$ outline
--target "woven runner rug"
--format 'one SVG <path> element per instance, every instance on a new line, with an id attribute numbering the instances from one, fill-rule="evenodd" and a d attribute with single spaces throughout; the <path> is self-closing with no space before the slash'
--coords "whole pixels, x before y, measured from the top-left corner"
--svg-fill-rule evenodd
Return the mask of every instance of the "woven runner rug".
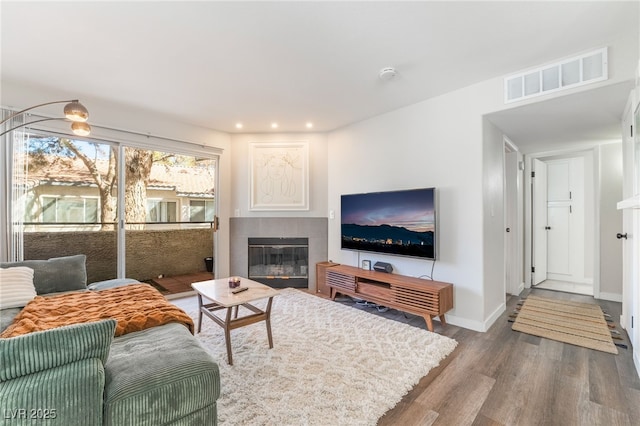
<path id="1" fill-rule="evenodd" d="M 218 363 L 221 376 L 221 396 L 217 402 L 219 425 L 283 425 L 369 425 L 374 426 L 382 415 L 397 404 L 408 391 L 456 347 L 456 340 L 403 323 L 387 319 L 294 289 L 284 289 L 273 299 L 272 316 L 273 349 L 268 348 L 266 325 L 262 322 L 232 330 L 233 367 L 227 364 L 223 329 L 208 318 L 203 318 L 202 332 L 195 335 Z M 240 315 L 250 312 L 241 307 Z M 197 322 L 197 311 L 190 313 Z M 263 300 L 254 304 L 264 308 Z"/>
<path id="2" fill-rule="evenodd" d="M 579 346 L 614 354 L 618 353 L 602 311 L 599 305 L 543 298 L 536 296 L 528 296 L 525 301 L 512 326 L 513 330 L 533 335 Z"/>

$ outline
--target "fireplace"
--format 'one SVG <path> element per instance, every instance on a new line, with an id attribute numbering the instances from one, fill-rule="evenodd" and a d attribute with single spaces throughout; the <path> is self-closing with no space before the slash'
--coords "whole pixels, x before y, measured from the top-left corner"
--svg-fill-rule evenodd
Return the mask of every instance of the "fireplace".
<path id="1" fill-rule="evenodd" d="M 248 238 L 248 278 L 276 288 L 292 287 L 297 288 L 308 288 L 309 272 L 308 238 Z"/>

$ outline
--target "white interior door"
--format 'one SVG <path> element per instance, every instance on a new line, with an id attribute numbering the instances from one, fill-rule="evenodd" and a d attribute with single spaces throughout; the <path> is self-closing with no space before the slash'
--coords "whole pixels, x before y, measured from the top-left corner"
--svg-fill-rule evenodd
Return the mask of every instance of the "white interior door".
<path id="1" fill-rule="evenodd" d="M 545 163 L 537 159 L 532 159 L 533 171 L 532 184 L 533 204 L 532 212 L 533 256 L 532 265 L 533 281 L 533 285 L 539 284 L 547 278 L 547 209 L 547 167 Z"/>
<path id="2" fill-rule="evenodd" d="M 592 212 L 593 208 L 588 208 L 585 201 L 585 158 L 580 156 L 564 159 L 546 160 L 547 176 L 547 279 L 551 280 L 576 283 L 587 285 L 593 285 L 593 266 L 586 268 L 585 259 L 593 259 L 593 243 L 591 238 L 588 242 L 587 237 L 593 237 L 593 223 L 585 224 L 585 212 Z"/>
<path id="3" fill-rule="evenodd" d="M 560 206 L 550 205 L 547 210 L 548 214 L 547 247 L 548 247 L 547 256 L 547 274 L 570 275 L 570 254 L 568 241 L 570 240 L 570 206 Z"/>
<path id="4" fill-rule="evenodd" d="M 504 240 L 505 248 L 505 287 L 506 293 L 513 294 L 519 294 L 520 277 L 518 273 L 522 268 L 518 261 L 520 252 L 518 245 L 518 219 L 517 212 L 518 170 L 518 151 L 507 151 L 505 148 L 504 165 L 504 200 L 505 236 Z"/>
<path id="5" fill-rule="evenodd" d="M 548 279 L 550 274 L 570 275 L 570 252 L 569 248 L 570 236 L 571 193 L 570 184 L 570 160 L 557 160 L 545 163 L 547 167 L 547 269 Z"/>

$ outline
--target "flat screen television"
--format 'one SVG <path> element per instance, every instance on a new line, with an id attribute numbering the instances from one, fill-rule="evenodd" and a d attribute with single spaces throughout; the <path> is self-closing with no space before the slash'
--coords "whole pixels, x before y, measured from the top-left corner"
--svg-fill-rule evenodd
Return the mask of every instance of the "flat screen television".
<path id="1" fill-rule="evenodd" d="M 353 250 L 432 259 L 436 259 L 436 209 L 435 188 L 416 189 L 341 195 L 341 249 Z"/>

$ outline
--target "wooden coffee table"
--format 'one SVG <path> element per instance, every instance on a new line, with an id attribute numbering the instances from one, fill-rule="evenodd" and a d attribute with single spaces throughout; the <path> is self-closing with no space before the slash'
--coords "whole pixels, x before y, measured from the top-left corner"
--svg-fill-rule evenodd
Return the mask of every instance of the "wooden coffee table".
<path id="1" fill-rule="evenodd" d="M 277 290 L 265 285 L 246 278 L 241 278 L 240 287 L 247 287 L 249 290 L 234 294 L 229 286 L 229 278 L 225 278 L 192 283 L 192 288 L 197 292 L 199 308 L 198 324 L 197 333 L 201 330 L 203 313 L 224 329 L 228 361 L 228 365 L 233 365 L 230 335 L 231 330 L 264 320 L 266 324 L 269 348 L 273 348 L 273 343 L 271 330 L 270 317 L 273 297 L 279 294 Z M 257 300 L 269 298 L 265 311 L 249 303 Z M 238 318 L 238 306 L 245 307 L 254 313 Z M 228 309 L 224 319 L 214 314 L 216 310 Z M 203 298 L 207 299 L 213 303 L 204 303 Z"/>

